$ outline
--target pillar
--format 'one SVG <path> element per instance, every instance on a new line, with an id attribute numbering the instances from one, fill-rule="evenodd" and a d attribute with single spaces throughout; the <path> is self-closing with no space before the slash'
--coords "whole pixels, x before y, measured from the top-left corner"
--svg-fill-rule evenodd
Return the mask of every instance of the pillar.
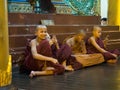
<path id="1" fill-rule="evenodd" d="M 12 77 L 11 73 L 12 75 L 11 70 L 11 57 L 9 55 L 9 47 L 8 42 L 9 44 L 8 39 L 8 15 L 7 4 L 7 0 L 0 0 L 0 87 L 3 86 L 9 85 L 11 82 L 11 77 Z"/>

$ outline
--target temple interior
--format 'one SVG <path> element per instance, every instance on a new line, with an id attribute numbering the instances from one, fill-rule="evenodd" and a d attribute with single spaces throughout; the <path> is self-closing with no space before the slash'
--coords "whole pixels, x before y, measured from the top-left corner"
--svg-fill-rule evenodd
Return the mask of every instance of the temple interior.
<path id="1" fill-rule="evenodd" d="M 103 18 L 107 18 L 107 24 L 101 24 L 101 20 L 103 16 L 101 16 L 101 0 L 1 0 L 0 3 L 0 14 L 1 12 L 0 19 L 0 49 L 1 47 L 0 56 L 0 90 L 49 90 L 47 89 L 56 90 L 89 90 L 87 89 L 94 90 L 120 90 L 120 57 L 118 57 L 118 63 L 114 64 L 103 63 L 99 65 L 95 65 L 88 67 L 72 72 L 65 72 L 65 74 L 56 76 L 58 75 L 42 76 L 36 77 L 32 79 L 28 77 L 28 75 L 19 73 L 19 64 L 24 53 L 26 46 L 26 44 L 28 40 L 33 38 L 34 37 L 34 33 L 37 25 L 46 25 L 49 34 L 52 35 L 56 35 L 57 39 L 61 42 L 63 42 L 65 38 L 69 37 L 67 36 L 72 36 L 80 32 L 80 30 L 84 30 L 89 38 L 92 34 L 92 31 L 94 26 L 100 26 L 102 29 L 102 39 L 104 39 L 108 34 L 109 36 L 109 41 L 107 44 L 107 49 L 111 50 L 116 49 L 120 50 L 120 11 L 119 3 L 120 5 L 120 0 L 112 1 L 113 0 L 108 0 L 108 6 L 107 17 Z"/>

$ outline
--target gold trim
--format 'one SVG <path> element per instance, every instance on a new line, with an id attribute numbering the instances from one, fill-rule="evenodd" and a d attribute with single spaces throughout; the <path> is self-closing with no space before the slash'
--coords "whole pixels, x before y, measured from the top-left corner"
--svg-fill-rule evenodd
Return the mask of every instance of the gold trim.
<path id="1" fill-rule="evenodd" d="M 12 69 L 11 59 L 11 55 L 9 55 L 9 58 L 7 70 L 2 71 L 4 70 L 0 70 L 0 87 L 3 86 L 5 86 L 11 84 L 12 78 L 12 74 L 11 67 Z"/>
<path id="2" fill-rule="evenodd" d="M 3 86 L 5 86 L 11 84 L 12 73 L 11 72 L 3 71 L 0 70 L 0 87 Z"/>

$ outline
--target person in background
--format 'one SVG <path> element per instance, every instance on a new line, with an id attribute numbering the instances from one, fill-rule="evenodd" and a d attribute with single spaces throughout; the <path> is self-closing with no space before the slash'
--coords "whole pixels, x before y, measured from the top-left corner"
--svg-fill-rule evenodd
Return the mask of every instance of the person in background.
<path id="1" fill-rule="evenodd" d="M 101 53 L 104 57 L 105 61 L 109 63 L 116 63 L 117 61 L 117 59 L 120 54 L 119 50 L 115 49 L 116 50 L 111 50 L 111 51 L 106 49 L 104 43 L 102 39 L 101 40 L 102 31 L 101 27 L 97 26 L 94 26 L 93 29 L 93 34 L 87 41 L 86 45 L 87 49 L 87 53 L 90 54 L 97 53 Z"/>
<path id="2" fill-rule="evenodd" d="M 101 21 L 101 25 L 103 26 L 107 26 L 108 24 L 107 18 L 102 18 Z"/>
<path id="3" fill-rule="evenodd" d="M 52 0 L 28 0 L 32 7 L 33 7 L 33 11 L 35 8 L 39 8 L 40 11 L 41 9 L 41 13 L 56 13 L 56 9 L 51 1 Z M 35 3 L 36 5 L 38 2 L 38 6 L 40 7 L 36 7 Z"/>
<path id="4" fill-rule="evenodd" d="M 41 11 L 42 9 L 42 13 L 55 13 L 56 11 L 56 9 L 51 1 L 52 0 L 39 0 Z"/>

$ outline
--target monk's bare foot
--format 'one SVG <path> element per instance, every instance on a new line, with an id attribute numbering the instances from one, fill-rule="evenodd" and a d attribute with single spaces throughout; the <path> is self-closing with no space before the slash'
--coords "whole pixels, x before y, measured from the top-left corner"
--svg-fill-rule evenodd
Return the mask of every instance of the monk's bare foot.
<path id="1" fill-rule="evenodd" d="M 74 70 L 71 65 L 67 66 L 65 68 L 66 71 L 74 71 Z"/>
<path id="2" fill-rule="evenodd" d="M 108 60 L 107 63 L 113 64 L 117 63 L 117 60 L 115 59 L 113 60 Z"/>
<path id="3" fill-rule="evenodd" d="M 31 73 L 29 75 L 30 78 L 33 78 L 35 76 L 35 72 L 33 71 L 31 71 Z"/>
<path id="4" fill-rule="evenodd" d="M 52 67 L 48 67 L 44 70 L 49 71 L 54 70 L 56 69 Z"/>

